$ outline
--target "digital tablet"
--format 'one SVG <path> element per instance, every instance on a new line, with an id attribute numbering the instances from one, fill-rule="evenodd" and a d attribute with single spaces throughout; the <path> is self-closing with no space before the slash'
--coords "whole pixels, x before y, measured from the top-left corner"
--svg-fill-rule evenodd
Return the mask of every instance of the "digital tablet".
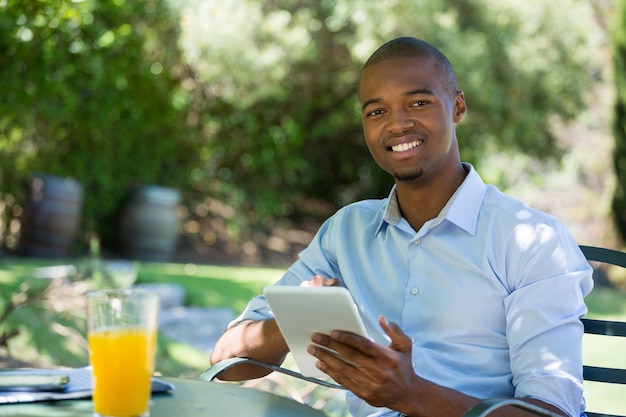
<path id="1" fill-rule="evenodd" d="M 264 294 L 271 309 L 274 314 L 278 327 L 282 333 L 300 371 L 305 376 L 329 379 L 328 375 L 322 372 L 314 366 L 318 359 L 307 352 L 307 346 L 313 343 L 311 339 L 312 333 L 317 332 L 328 334 L 333 330 L 346 330 L 369 338 L 366 329 L 356 306 L 348 290 L 342 287 L 309 287 L 287 286 L 270 286 L 264 288 Z"/>

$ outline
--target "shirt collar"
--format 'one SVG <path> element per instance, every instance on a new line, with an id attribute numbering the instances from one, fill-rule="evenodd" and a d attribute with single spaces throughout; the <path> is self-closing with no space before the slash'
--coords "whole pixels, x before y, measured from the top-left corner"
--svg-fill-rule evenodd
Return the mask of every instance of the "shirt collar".
<path id="1" fill-rule="evenodd" d="M 472 235 L 476 234 L 479 213 L 487 190 L 487 186 L 476 171 L 470 164 L 464 163 L 464 165 L 469 171 L 464 181 L 451 198 L 451 202 L 445 215 L 446 219 L 458 226 Z"/>
<path id="2" fill-rule="evenodd" d="M 464 181 L 455 192 L 437 217 L 433 224 L 437 224 L 445 219 L 461 228 L 472 235 L 476 233 L 479 212 L 487 189 L 486 185 L 471 164 L 463 163 L 464 167 L 469 171 Z M 398 203 L 396 186 L 394 184 L 386 202 L 382 208 L 384 213 L 380 220 L 380 223 L 376 231 L 376 235 L 380 232 L 385 224 L 396 226 L 401 221 L 402 217 Z"/>

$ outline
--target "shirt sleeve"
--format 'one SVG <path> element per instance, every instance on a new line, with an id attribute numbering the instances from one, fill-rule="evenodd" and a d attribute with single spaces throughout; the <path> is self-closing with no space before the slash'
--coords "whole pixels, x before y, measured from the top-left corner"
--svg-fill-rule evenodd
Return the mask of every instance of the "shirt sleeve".
<path id="1" fill-rule="evenodd" d="M 328 250 L 328 242 L 332 240 L 328 237 L 333 219 L 333 216 L 322 225 L 309 245 L 303 250 L 298 259 L 274 285 L 299 286 L 303 281 L 310 280 L 315 274 L 320 274 L 328 278 L 336 278 L 337 274 L 336 269 L 332 266 L 333 262 L 327 258 L 327 254 L 333 252 Z M 268 319 L 274 317 L 267 303 L 265 296 L 261 294 L 253 298 L 247 305 L 243 312 L 227 326 L 230 327 L 243 321 L 250 320 L 256 321 Z"/>
<path id="2" fill-rule="evenodd" d="M 583 298 L 591 291 L 593 285 L 591 267 L 567 230 L 559 222 L 538 224 L 531 232 L 518 230 L 514 237 L 514 246 L 523 246 L 518 261 L 512 260 L 509 275 L 514 282 L 509 282 L 514 288 L 504 301 L 507 321 L 507 337 L 509 345 L 511 368 L 516 397 L 533 397 L 550 403 L 572 416 L 579 416 L 584 408 L 582 381 L 582 348 L 583 326 L 580 319 L 587 311 Z"/>

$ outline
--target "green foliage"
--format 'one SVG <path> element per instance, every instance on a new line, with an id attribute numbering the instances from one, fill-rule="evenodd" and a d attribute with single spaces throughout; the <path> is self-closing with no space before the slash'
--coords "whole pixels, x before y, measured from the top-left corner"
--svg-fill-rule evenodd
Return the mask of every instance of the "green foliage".
<path id="1" fill-rule="evenodd" d="M 208 2 L 200 0 L 180 1 L 179 6 L 184 17 L 182 45 L 200 80 L 210 86 L 211 95 L 207 97 L 205 115 L 207 139 L 204 153 L 211 156 L 197 181 L 209 184 L 217 198 L 236 206 L 239 214 L 252 213 L 241 225 L 259 219 L 296 215 L 308 209 L 308 198 L 320 198 L 336 206 L 361 198 L 386 196 L 393 180 L 372 162 L 362 138 L 356 90 L 361 65 L 376 47 L 395 36 L 410 35 L 422 37 L 438 46 L 451 58 L 469 105 L 469 115 L 458 129 L 464 158 L 478 166 L 483 156 L 492 152 L 522 152 L 530 157 L 559 160 L 564 150 L 559 149 L 550 128 L 552 119 L 570 120 L 583 108 L 582 94 L 599 66 L 592 57 L 593 44 L 587 27 L 578 24 L 581 15 L 590 13 L 588 4 L 574 0 L 567 3 L 470 0 L 416 2 L 399 0 L 378 3 L 365 0 L 322 1 L 256 1 Z"/>
<path id="2" fill-rule="evenodd" d="M 336 207 L 357 199 L 387 195 L 392 179 L 372 162 L 362 138 L 356 88 L 362 62 L 383 42 L 401 35 L 417 35 L 440 47 L 452 60 L 469 105 L 469 115 L 458 129 L 464 159 L 478 165 L 483 157 L 493 152 L 520 152 L 533 157 L 558 160 L 561 154 L 550 128 L 552 119 L 572 119 L 583 107 L 582 95 L 598 65 L 592 56 L 594 28 L 580 24 L 580 15 L 591 15 L 587 2 L 456 0 L 374 2 L 367 0 L 265 0 L 170 0 L 171 11 L 165 0 L 60 1 L 44 0 L 0 0 L 0 204 L 12 195 L 20 202 L 26 180 L 34 171 L 73 177 L 83 182 L 85 190 L 84 229 L 97 231 L 110 244 L 118 211 L 127 191 L 135 184 L 153 183 L 182 189 L 192 216 L 203 217 L 207 211 L 206 197 L 226 208 L 226 234 L 251 236 L 257 228 L 268 229 L 283 219 L 300 220 L 303 215 L 325 216 Z"/>
<path id="3" fill-rule="evenodd" d="M 615 11 L 613 25 L 613 60 L 616 97 L 614 111 L 613 128 L 615 139 L 614 164 L 617 181 L 612 207 L 618 229 L 622 238 L 626 238 L 626 1 L 618 0 L 615 4 Z"/>
<path id="4" fill-rule="evenodd" d="M 178 35 L 178 24 L 162 0 L 67 1 L 35 0 L 26 1 L 8 0 L 0 4 L 0 190 L 22 201 L 27 177 L 37 172 L 76 178 L 84 187 L 84 229 L 98 232 L 108 239 L 113 238 L 113 222 L 126 194 L 132 186 L 147 183 L 178 186 L 186 182 L 197 154 L 194 133 L 187 128 L 185 109 L 178 104 L 182 90 L 179 82 L 188 72 L 181 64 L 176 42 Z"/>

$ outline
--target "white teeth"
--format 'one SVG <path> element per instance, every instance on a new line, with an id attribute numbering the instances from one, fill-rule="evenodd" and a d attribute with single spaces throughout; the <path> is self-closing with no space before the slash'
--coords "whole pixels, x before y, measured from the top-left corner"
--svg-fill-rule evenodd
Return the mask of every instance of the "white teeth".
<path id="1" fill-rule="evenodd" d="M 404 143 L 397 145 L 391 147 L 393 148 L 391 148 L 393 152 L 404 152 L 416 147 L 422 144 L 423 140 L 417 140 L 419 141 L 415 141 L 408 143 Z"/>

